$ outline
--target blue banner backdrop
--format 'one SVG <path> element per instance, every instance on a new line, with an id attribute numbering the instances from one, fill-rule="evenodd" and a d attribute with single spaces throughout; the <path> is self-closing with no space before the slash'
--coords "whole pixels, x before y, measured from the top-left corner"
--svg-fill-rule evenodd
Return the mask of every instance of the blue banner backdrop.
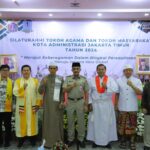
<path id="1" fill-rule="evenodd" d="M 16 21 L 0 20 L 0 54 L 16 54 L 19 70 L 20 73 L 20 68 L 23 64 L 27 64 L 31 65 L 33 71 L 31 75 L 41 78 L 48 73 L 47 69 L 50 62 L 57 62 L 59 69 L 58 74 L 65 76 L 71 74 L 71 63 L 75 61 L 81 62 L 82 68 L 81 74 L 82 74 L 88 77 L 95 76 L 96 72 L 96 65 L 100 63 L 104 63 L 107 67 L 107 74 L 111 75 L 115 77 L 122 75 L 122 69 L 125 64 L 131 64 L 134 68 L 136 65 L 136 61 L 135 59 L 136 55 L 146 55 L 150 54 L 150 32 L 149 34 L 150 27 L 149 22 L 111 21 L 33 21 L 29 20 L 23 21 Z"/>

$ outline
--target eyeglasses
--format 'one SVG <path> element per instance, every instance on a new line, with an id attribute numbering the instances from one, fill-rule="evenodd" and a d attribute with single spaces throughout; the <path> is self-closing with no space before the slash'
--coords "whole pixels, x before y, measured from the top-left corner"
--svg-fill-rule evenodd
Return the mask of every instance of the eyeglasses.
<path id="1" fill-rule="evenodd" d="M 8 72 L 10 70 L 7 69 L 6 71 L 5 69 L 0 71 Z"/>
<path id="2" fill-rule="evenodd" d="M 52 69 L 57 69 L 55 68 L 49 68 Z"/>

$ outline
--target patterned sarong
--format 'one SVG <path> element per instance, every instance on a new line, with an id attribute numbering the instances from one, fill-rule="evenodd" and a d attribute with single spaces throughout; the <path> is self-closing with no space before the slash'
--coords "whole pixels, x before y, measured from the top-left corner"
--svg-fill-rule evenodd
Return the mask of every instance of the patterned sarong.
<path id="1" fill-rule="evenodd" d="M 118 121 L 118 131 L 120 135 L 131 135 L 136 133 L 137 121 L 137 112 L 119 112 Z"/>

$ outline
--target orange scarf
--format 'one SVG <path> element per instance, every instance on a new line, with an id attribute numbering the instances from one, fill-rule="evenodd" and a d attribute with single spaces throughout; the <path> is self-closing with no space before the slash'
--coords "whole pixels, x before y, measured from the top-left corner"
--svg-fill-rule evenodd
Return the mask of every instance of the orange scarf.
<path id="1" fill-rule="evenodd" d="M 100 84 L 100 80 L 99 76 L 96 76 L 95 79 L 97 89 L 98 93 L 104 93 L 106 89 L 103 87 L 102 88 Z M 105 75 L 103 79 L 103 83 L 105 83 L 106 84 L 108 80 L 108 76 Z"/>

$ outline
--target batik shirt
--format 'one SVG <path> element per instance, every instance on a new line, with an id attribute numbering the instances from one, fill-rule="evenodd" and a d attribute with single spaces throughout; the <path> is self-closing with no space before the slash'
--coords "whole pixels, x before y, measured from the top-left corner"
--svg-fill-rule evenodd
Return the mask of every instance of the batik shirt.
<path id="1" fill-rule="evenodd" d="M 5 112 L 5 107 L 6 93 L 7 81 L 0 81 L 0 112 Z"/>

